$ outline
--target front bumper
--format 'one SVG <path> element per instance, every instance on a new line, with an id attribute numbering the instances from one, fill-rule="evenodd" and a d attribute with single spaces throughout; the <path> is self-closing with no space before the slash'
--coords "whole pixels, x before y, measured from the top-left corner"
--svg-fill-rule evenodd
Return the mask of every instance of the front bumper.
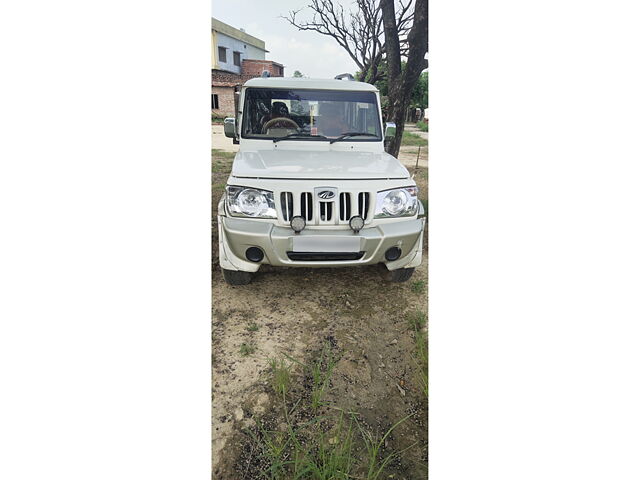
<path id="1" fill-rule="evenodd" d="M 287 252 L 293 252 L 293 239 L 296 235 L 291 229 L 279 226 L 269 222 L 223 216 L 218 216 L 220 264 L 223 269 L 256 272 L 262 263 L 277 266 L 300 267 L 343 267 L 384 263 L 389 270 L 419 266 L 422 259 L 422 248 L 425 219 L 421 218 L 382 224 L 362 229 L 357 235 L 350 230 L 331 230 L 319 228 L 307 228 L 297 236 L 314 236 L 326 239 L 333 236 L 337 238 L 356 235 L 359 239 L 362 256 L 357 259 L 319 261 L 291 260 Z M 259 247 L 264 253 L 264 259 L 257 263 L 248 261 L 244 255 L 248 247 Z M 400 258 L 390 262 L 385 259 L 386 250 L 395 246 L 399 247 L 402 251 Z"/>

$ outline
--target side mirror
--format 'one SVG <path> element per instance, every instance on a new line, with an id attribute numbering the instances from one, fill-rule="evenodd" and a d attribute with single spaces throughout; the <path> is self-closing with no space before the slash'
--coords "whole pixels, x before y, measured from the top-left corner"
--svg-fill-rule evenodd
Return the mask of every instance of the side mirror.
<path id="1" fill-rule="evenodd" d="M 389 139 L 395 137 L 396 131 L 396 124 L 392 122 L 387 122 L 385 126 L 385 139 Z"/>
<path id="2" fill-rule="evenodd" d="M 224 119 L 224 133 L 226 137 L 235 139 L 236 135 L 235 122 L 235 118 L 231 117 L 228 117 Z"/>

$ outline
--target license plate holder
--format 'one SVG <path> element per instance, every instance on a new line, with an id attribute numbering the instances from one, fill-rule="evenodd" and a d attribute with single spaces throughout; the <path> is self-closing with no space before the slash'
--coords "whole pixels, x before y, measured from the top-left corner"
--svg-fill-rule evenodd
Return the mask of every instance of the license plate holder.
<path id="1" fill-rule="evenodd" d="M 292 238 L 292 248 L 293 252 L 309 252 L 328 253 L 332 252 L 347 253 L 354 253 L 360 251 L 360 238 L 356 236 L 317 236 L 296 236 Z"/>

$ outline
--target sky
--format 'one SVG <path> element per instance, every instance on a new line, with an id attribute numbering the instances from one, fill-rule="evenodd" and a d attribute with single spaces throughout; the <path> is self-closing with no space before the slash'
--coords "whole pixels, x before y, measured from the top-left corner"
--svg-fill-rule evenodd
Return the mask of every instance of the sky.
<path id="1" fill-rule="evenodd" d="M 297 10 L 308 5 L 308 0 L 211 0 L 211 16 L 236 28 L 244 28 L 247 33 L 265 41 L 267 52 L 266 58 L 285 65 L 285 77 L 291 77 L 296 69 L 308 77 L 323 78 L 332 78 L 338 74 L 347 72 L 354 74 L 357 70 L 357 66 L 344 50 L 330 37 L 324 36 L 316 32 L 300 31 L 278 16 L 286 16 L 290 10 Z M 309 13 L 300 18 L 311 19 Z"/>

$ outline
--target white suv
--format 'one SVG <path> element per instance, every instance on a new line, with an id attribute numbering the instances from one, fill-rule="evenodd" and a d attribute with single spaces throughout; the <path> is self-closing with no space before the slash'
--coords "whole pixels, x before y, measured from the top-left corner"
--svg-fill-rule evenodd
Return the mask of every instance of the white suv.
<path id="1" fill-rule="evenodd" d="M 234 285 L 247 284 L 262 264 L 293 267 L 340 267 L 384 263 L 393 281 L 407 281 L 421 261 L 425 219 L 416 184 L 405 167 L 395 158 L 385 152 L 379 93 L 373 85 L 340 79 L 330 80 L 287 78 L 257 78 L 247 81 L 237 93 L 236 117 L 225 119 L 225 134 L 240 145 L 224 195 L 218 206 L 220 263 L 225 281 Z M 395 125 L 387 123 L 385 136 L 394 135 Z"/>

